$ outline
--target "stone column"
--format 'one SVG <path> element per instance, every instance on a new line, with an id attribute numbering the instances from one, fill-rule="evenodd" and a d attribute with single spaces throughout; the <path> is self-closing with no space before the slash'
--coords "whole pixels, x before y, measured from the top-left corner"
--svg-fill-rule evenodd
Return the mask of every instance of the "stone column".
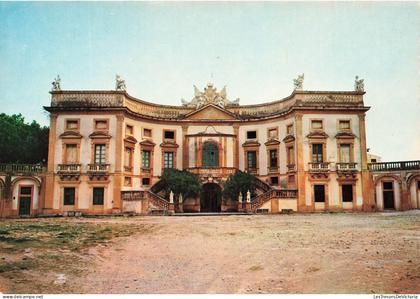
<path id="1" fill-rule="evenodd" d="M 182 157 L 183 161 L 182 165 L 184 170 L 188 168 L 189 166 L 189 140 L 187 136 L 186 136 L 187 134 L 188 126 L 182 126 L 182 130 L 183 146 L 183 150 L 182 148 L 183 153 Z"/>
<path id="2" fill-rule="evenodd" d="M 239 169 L 239 126 L 238 124 L 234 124 L 233 127 L 235 136 L 233 140 L 234 144 L 233 149 L 233 166 L 234 168 Z"/>

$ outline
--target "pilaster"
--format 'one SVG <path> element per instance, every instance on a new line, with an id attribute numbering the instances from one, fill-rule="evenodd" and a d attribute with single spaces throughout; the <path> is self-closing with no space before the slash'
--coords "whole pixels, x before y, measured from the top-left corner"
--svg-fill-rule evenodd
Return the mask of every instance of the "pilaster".
<path id="1" fill-rule="evenodd" d="M 40 200 L 40 206 L 44 208 L 46 214 L 50 211 L 47 210 L 52 210 L 54 205 L 54 187 L 55 183 L 54 176 L 55 155 L 57 127 L 57 122 L 58 114 L 50 114 L 50 127 L 49 136 L 48 153 L 47 172 L 45 178 L 45 194 L 44 201 Z"/>

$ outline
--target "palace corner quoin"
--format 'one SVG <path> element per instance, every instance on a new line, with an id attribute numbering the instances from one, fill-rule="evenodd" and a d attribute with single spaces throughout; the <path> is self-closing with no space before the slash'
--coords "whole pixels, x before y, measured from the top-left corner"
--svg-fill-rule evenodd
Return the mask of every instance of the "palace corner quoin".
<path id="1" fill-rule="evenodd" d="M 369 109 L 363 102 L 364 91 L 306 91 L 298 87 L 303 76 L 295 80 L 295 89 L 289 97 L 258 105 L 240 105 L 239 100 L 228 101 L 226 87 L 219 91 L 210 83 L 201 92 L 196 86 L 193 99 L 178 106 L 159 105 L 132 97 L 125 90 L 125 82 L 118 77 L 115 91 L 77 91 L 61 90 L 57 78 L 52 93 L 51 105 L 45 108 L 51 115 L 48 163 L 46 167 L 36 165 L 0 164 L 1 217 L 23 216 L 133 213 L 142 214 L 167 214 L 183 212 L 223 212 L 276 213 L 284 211 L 308 212 L 319 211 L 380 211 L 386 209 L 404 210 L 420 208 L 420 161 L 388 162 L 369 163 L 366 149 L 365 114 Z M 204 191 L 200 196 L 175 202 L 170 198 L 165 198 L 159 178 L 165 168 L 185 169 L 199 176 Z M 257 176 L 257 191 L 252 197 L 245 194 L 238 202 L 222 198 L 223 181 L 238 170 Z"/>

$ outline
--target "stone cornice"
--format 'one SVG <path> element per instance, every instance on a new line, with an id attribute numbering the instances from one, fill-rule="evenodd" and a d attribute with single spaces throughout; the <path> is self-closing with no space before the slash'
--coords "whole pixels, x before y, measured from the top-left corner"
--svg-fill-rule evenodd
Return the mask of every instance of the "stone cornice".
<path id="1" fill-rule="evenodd" d="M 55 91 L 51 92 L 52 100 L 50 107 L 44 107 L 48 112 L 71 111 L 88 111 L 99 110 L 103 111 L 121 109 L 139 116 L 150 119 L 182 121 L 190 121 L 186 117 L 199 111 L 192 107 L 182 106 L 162 105 L 148 102 L 132 97 L 124 91 L 67 91 Z M 265 103 L 250 105 L 226 105 L 223 109 L 224 112 L 232 116 L 233 120 L 217 120 L 221 122 L 232 121 L 245 121 L 275 118 L 295 111 L 310 110 L 337 111 L 351 111 L 366 112 L 370 108 L 364 106 L 363 101 L 364 92 L 346 91 L 306 91 L 294 90 L 290 96 L 274 101 Z M 190 120 L 198 123 L 201 120 Z"/>

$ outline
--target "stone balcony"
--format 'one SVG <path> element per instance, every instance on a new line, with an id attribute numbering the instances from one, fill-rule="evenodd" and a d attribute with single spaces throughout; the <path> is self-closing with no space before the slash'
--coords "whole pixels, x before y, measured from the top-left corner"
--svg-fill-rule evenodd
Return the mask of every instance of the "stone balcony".
<path id="1" fill-rule="evenodd" d="M 287 172 L 292 172 L 296 171 L 296 165 L 294 164 L 288 164 L 287 167 Z"/>
<path id="2" fill-rule="evenodd" d="M 104 164 L 100 163 L 96 164 L 88 164 L 87 167 L 87 173 L 89 177 L 91 180 L 96 179 L 98 180 L 107 179 L 109 174 L 110 164 Z"/>
<path id="3" fill-rule="evenodd" d="M 416 160 L 412 161 L 407 161 L 389 162 L 369 163 L 368 166 L 369 170 L 375 172 L 394 171 L 415 170 L 419 170 L 420 168 L 420 160 Z"/>
<path id="4" fill-rule="evenodd" d="M 1 163 L 0 166 L 0 173 L 15 175 L 29 175 L 40 174 L 45 172 L 45 167 L 40 164 L 5 164 Z"/>
<path id="5" fill-rule="evenodd" d="M 353 162 L 348 162 L 350 163 L 336 163 L 336 171 L 339 172 L 348 172 L 357 171 L 357 163 Z"/>
<path id="6" fill-rule="evenodd" d="M 201 178 L 207 178 L 211 177 L 214 178 L 227 177 L 235 173 L 236 169 L 232 167 L 225 167 L 205 168 L 195 167 L 193 168 L 188 168 L 187 170 L 192 173 L 197 175 Z"/>
<path id="7" fill-rule="evenodd" d="M 58 164 L 57 167 L 57 173 L 60 177 L 61 180 L 78 180 L 80 176 L 81 172 L 81 164 L 76 164 L 72 163 L 70 164 Z"/>
<path id="8" fill-rule="evenodd" d="M 309 172 L 318 173 L 318 172 L 322 173 L 326 173 L 330 171 L 330 162 L 309 162 L 308 165 Z"/>

